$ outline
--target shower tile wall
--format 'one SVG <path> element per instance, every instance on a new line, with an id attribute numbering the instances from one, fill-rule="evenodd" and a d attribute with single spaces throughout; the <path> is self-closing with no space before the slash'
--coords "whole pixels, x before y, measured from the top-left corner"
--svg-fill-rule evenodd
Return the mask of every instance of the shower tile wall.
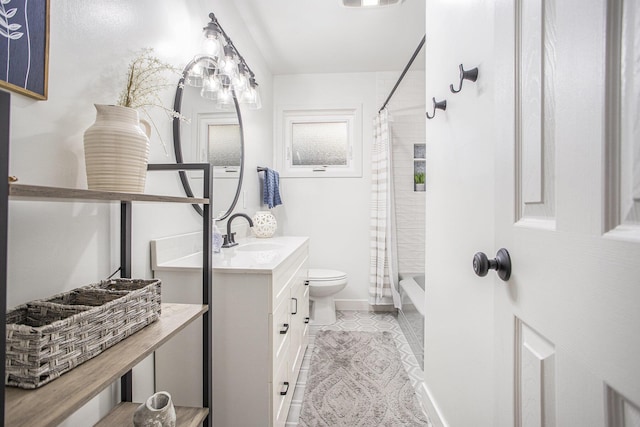
<path id="1" fill-rule="evenodd" d="M 409 70 L 398 87 L 387 107 L 391 118 L 390 126 L 393 150 L 393 172 L 395 199 L 398 255 L 398 268 L 401 276 L 409 276 L 417 273 L 424 274 L 425 243 L 425 192 L 414 192 L 413 166 L 414 158 L 414 144 L 425 144 L 426 125 L 425 112 L 425 71 Z M 377 74 L 377 94 L 378 104 L 382 105 L 398 79 L 400 72 L 382 72 Z M 427 188 L 430 182 L 426 182 Z"/>

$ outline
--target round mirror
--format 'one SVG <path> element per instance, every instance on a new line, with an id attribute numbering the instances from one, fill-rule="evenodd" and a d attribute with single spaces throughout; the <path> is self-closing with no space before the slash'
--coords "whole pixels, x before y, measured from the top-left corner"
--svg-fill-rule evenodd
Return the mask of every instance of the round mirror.
<path id="1" fill-rule="evenodd" d="M 185 68 L 177 86 L 173 109 L 184 119 L 176 117 L 173 121 L 173 131 L 174 149 L 177 163 L 210 163 L 213 167 L 213 203 L 215 220 L 224 220 L 231 214 L 238 200 L 242 185 L 244 166 L 244 140 L 241 113 L 235 96 L 230 97 L 226 103 L 222 103 L 218 100 L 209 98 L 202 86 L 202 81 L 188 82 L 193 84 L 185 84 L 192 74 L 193 67 L 202 67 L 203 61 L 206 65 L 207 58 L 200 57 L 191 61 Z M 187 196 L 201 195 L 203 190 L 203 177 L 201 172 L 179 171 L 180 178 Z M 194 209 L 202 216 L 203 212 L 201 205 L 193 204 Z"/>

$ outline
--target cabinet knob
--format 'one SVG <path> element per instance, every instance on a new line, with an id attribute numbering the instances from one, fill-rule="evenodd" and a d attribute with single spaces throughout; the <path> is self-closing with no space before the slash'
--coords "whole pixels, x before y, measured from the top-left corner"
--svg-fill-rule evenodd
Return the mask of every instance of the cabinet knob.
<path id="1" fill-rule="evenodd" d="M 307 324 L 309 323 L 310 319 L 309 317 L 305 317 L 304 323 Z"/>
<path id="2" fill-rule="evenodd" d="M 294 315 L 297 314 L 298 310 L 298 302 L 297 298 L 291 298 L 295 303 L 295 310 L 290 314 Z"/>
<path id="3" fill-rule="evenodd" d="M 288 323 L 284 323 L 286 324 L 283 324 L 283 328 L 284 329 L 280 330 L 280 334 L 286 334 L 288 332 L 289 328 L 289 324 Z"/>
<path id="4" fill-rule="evenodd" d="M 286 396 L 288 392 L 289 388 L 289 382 L 284 382 L 283 385 L 285 386 L 285 390 L 284 391 L 280 391 L 280 395 L 282 396 Z"/>

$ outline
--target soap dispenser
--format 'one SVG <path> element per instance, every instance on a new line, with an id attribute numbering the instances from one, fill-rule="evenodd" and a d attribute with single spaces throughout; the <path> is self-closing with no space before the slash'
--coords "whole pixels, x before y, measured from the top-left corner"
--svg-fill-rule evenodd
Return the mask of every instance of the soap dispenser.
<path id="1" fill-rule="evenodd" d="M 215 224 L 213 228 L 212 244 L 212 248 L 214 253 L 219 253 L 223 244 L 223 239 L 222 234 Z"/>

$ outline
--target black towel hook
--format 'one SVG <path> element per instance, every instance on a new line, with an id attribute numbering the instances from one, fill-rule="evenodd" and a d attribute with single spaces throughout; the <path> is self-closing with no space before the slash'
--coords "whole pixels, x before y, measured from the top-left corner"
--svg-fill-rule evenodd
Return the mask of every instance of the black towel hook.
<path id="1" fill-rule="evenodd" d="M 472 69 L 468 70 L 464 70 L 463 64 L 459 64 L 460 74 L 460 78 L 459 89 L 454 89 L 453 84 L 450 84 L 450 88 L 451 92 L 456 93 L 460 92 L 462 90 L 463 80 L 469 80 L 473 82 L 477 81 L 478 73 L 478 68 L 476 67 Z"/>
<path id="2" fill-rule="evenodd" d="M 445 111 L 447 106 L 447 100 L 437 101 L 437 103 L 434 96 L 433 101 L 433 112 L 431 116 L 426 111 L 426 115 L 428 119 L 431 119 L 435 117 L 435 115 L 436 109 L 440 109 L 444 111 Z"/>

